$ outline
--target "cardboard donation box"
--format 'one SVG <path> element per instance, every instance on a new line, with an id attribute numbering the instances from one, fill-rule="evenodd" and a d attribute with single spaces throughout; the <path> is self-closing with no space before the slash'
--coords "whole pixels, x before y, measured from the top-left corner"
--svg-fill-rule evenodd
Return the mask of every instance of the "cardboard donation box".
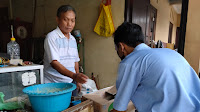
<path id="1" fill-rule="evenodd" d="M 108 110 L 109 106 L 113 103 L 114 99 L 114 95 L 116 94 L 116 87 L 114 86 L 110 86 L 112 87 L 108 87 L 100 90 L 93 93 L 87 94 L 83 96 L 85 98 L 89 100 L 93 101 L 94 112 L 108 112 Z M 135 108 L 132 102 L 130 101 L 127 108 L 128 108 L 127 111 L 128 112 L 135 112 Z"/>

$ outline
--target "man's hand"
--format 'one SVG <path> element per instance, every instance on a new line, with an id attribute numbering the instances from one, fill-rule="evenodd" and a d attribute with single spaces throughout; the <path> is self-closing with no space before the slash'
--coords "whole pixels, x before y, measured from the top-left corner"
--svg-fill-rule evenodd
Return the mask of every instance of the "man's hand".
<path id="1" fill-rule="evenodd" d="M 73 79 L 78 83 L 81 83 L 82 84 L 87 82 L 88 77 L 85 75 L 81 73 L 78 73 L 73 75 Z"/>
<path id="2" fill-rule="evenodd" d="M 80 83 L 75 84 L 77 85 L 78 92 L 80 92 L 82 88 L 82 84 Z"/>

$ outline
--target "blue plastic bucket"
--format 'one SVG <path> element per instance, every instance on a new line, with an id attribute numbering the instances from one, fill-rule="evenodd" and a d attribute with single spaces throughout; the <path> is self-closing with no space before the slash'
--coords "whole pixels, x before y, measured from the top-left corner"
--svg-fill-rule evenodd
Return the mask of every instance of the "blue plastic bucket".
<path id="1" fill-rule="evenodd" d="M 70 104 L 71 99 L 72 91 L 76 89 L 76 85 L 72 83 L 49 83 L 47 84 L 41 84 L 27 87 L 23 89 L 23 92 L 27 94 L 28 94 L 30 102 L 32 107 L 35 112 L 59 112 L 64 110 L 68 108 Z"/>

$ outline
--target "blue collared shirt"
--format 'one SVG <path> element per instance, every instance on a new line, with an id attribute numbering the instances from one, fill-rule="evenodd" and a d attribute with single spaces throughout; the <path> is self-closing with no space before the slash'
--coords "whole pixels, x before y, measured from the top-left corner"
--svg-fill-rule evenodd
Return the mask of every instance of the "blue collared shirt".
<path id="1" fill-rule="evenodd" d="M 127 56 L 120 63 L 118 71 L 118 77 L 116 83 L 117 90 L 117 94 L 114 101 L 114 109 L 119 111 L 123 111 L 127 109 L 127 106 L 130 100 L 133 102 L 136 108 L 140 112 L 200 112 L 200 81 L 196 73 L 186 60 L 180 54 L 175 51 L 171 50 L 167 48 L 156 48 L 152 49 L 145 44 L 139 44 L 134 50 L 134 51 Z"/>

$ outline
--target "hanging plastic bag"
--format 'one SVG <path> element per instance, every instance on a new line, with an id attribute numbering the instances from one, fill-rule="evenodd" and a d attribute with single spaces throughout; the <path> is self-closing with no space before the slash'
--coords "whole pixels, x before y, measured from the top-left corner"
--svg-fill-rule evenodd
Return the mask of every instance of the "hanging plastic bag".
<path id="1" fill-rule="evenodd" d="M 102 1 L 100 8 L 100 14 L 94 29 L 94 33 L 95 31 L 98 35 L 108 37 L 112 36 L 112 34 L 113 34 L 115 30 L 112 18 L 111 5 L 111 0 L 106 0 L 106 4 L 103 3 L 103 0 Z"/>

